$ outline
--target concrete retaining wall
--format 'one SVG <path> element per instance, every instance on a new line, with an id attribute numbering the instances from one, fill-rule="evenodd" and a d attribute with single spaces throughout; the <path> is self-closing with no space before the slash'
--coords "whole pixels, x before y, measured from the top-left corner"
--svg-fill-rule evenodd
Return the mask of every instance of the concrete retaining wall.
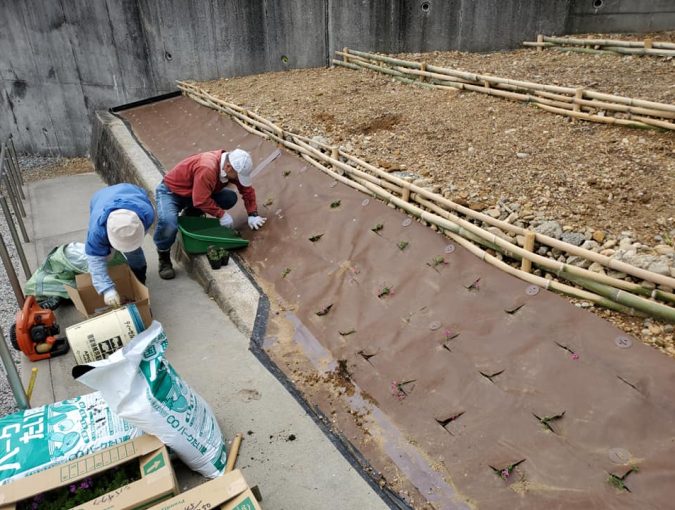
<path id="1" fill-rule="evenodd" d="M 208 80 L 212 78 L 327 65 L 334 51 L 345 46 L 385 52 L 416 52 L 453 49 L 484 51 L 518 47 L 523 40 L 533 39 L 537 33 L 560 34 L 566 31 L 651 30 L 675 27 L 673 0 L 451 0 L 71 0 L 67 2 L 24 0 L 0 4 L 0 140 L 13 134 L 18 151 L 69 156 L 84 155 L 88 150 L 93 112 L 174 90 L 176 79 Z M 601 9 L 593 8 L 593 2 L 603 2 Z"/>
<path id="2" fill-rule="evenodd" d="M 567 33 L 618 32 L 644 32 L 670 30 L 675 29 L 675 0 L 573 0 L 571 5 L 567 28 Z"/>

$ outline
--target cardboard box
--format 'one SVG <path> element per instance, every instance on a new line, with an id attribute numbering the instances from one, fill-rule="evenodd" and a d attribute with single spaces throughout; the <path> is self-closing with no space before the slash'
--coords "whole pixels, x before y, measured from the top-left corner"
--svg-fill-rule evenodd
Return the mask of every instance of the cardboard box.
<path id="1" fill-rule="evenodd" d="M 148 510 L 174 510 L 213 509 L 219 508 L 223 510 L 262 510 L 240 471 L 235 470 L 222 476 L 203 484 L 177 496 L 149 508 Z"/>
<path id="2" fill-rule="evenodd" d="M 144 435 L 137 438 L 48 469 L 30 476 L 22 478 L 1 487 L 0 492 L 0 510 L 15 510 L 17 502 L 34 497 L 32 496 L 75 483 L 130 461 L 138 462 L 142 478 L 119 489 L 110 492 L 74 508 L 78 510 L 139 510 L 176 495 L 179 491 L 167 450 L 161 441 L 154 436 Z"/>
<path id="3" fill-rule="evenodd" d="M 120 264 L 108 268 L 109 275 L 115 284 L 123 303 L 135 303 L 146 327 L 149 327 L 152 322 L 149 291 L 147 287 L 139 282 L 127 264 Z M 91 273 L 76 275 L 76 287 L 65 286 L 66 290 L 76 309 L 86 317 L 90 318 L 111 310 L 93 287 Z"/>

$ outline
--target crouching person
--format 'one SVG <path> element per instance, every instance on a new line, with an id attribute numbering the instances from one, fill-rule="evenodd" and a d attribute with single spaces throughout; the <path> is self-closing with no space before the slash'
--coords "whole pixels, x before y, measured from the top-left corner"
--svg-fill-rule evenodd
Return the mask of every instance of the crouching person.
<path id="1" fill-rule="evenodd" d="M 154 240 L 159 254 L 159 276 L 164 279 L 173 279 L 175 274 L 170 257 L 170 250 L 175 241 L 178 229 L 178 215 L 185 209 L 195 208 L 218 219 L 221 226 L 232 228 L 234 221 L 228 211 L 236 204 L 238 197 L 236 192 L 226 188 L 228 183 L 233 183 L 242 197 L 248 216 L 248 224 L 250 228 L 256 230 L 264 225 L 266 218 L 258 216 L 255 191 L 251 184 L 252 160 L 249 153 L 239 148 L 229 152 L 222 150 L 211 151 L 193 155 L 180 162 L 164 176 L 163 182 L 156 188 L 156 197 L 158 220 L 154 236 Z"/>
<path id="2" fill-rule="evenodd" d="M 108 272 L 108 259 L 113 249 L 123 253 L 131 270 L 141 283 L 145 283 L 147 268 L 146 260 L 142 248 L 144 236 L 153 223 L 155 215 L 152 205 L 145 191 L 136 185 L 122 183 L 102 189 L 94 194 L 90 203 L 90 216 L 85 249 L 93 285 L 98 293 L 103 296 L 105 303 L 110 306 L 119 306 L 121 302 L 120 296 Z"/>

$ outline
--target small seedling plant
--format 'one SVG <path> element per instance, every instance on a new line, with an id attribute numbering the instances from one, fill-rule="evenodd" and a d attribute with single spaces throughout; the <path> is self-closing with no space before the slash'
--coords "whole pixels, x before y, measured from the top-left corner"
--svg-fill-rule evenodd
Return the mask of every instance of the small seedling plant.
<path id="1" fill-rule="evenodd" d="M 433 269 L 438 272 L 438 266 L 443 266 L 449 264 L 443 256 L 436 256 L 429 262 L 427 262 L 427 266 L 431 267 Z"/>
<path id="2" fill-rule="evenodd" d="M 523 463 L 527 459 L 522 459 L 517 461 L 502 468 L 497 468 L 489 464 L 489 466 L 497 476 L 501 479 L 508 482 L 511 478 L 513 473 L 517 466 Z"/>
<path id="3" fill-rule="evenodd" d="M 620 490 L 631 492 L 631 491 L 625 484 L 626 479 L 631 473 L 635 473 L 639 472 L 639 466 L 631 466 L 629 470 L 625 474 L 620 476 L 609 472 L 608 483 L 614 487 Z"/>

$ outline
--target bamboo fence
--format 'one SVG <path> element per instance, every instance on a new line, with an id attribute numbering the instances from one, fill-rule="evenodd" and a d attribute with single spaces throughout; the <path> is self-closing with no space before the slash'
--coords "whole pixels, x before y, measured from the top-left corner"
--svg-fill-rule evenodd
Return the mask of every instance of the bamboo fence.
<path id="1" fill-rule="evenodd" d="M 333 59 L 333 64 L 355 70 L 366 69 L 390 75 L 396 80 L 429 88 L 469 90 L 475 92 L 532 104 L 546 111 L 578 119 L 607 124 L 622 125 L 637 128 L 657 128 L 675 131 L 675 105 L 603 93 L 586 88 L 577 88 L 542 84 L 473 73 L 459 70 L 436 66 L 422 62 L 409 61 L 345 48 L 335 53 L 344 60 Z"/>
<path id="2" fill-rule="evenodd" d="M 651 316 L 675 323 L 675 309 L 665 303 L 675 303 L 675 293 L 660 289 L 650 290 L 638 284 L 562 263 L 534 252 L 535 246 L 528 249 L 519 246 L 510 239 L 508 233 L 533 237 L 539 243 L 601 264 L 607 267 L 670 289 L 675 288 L 675 279 L 651 272 L 547 236 L 529 231 L 464 207 L 428 190 L 412 184 L 337 148 L 285 130 L 260 115 L 214 96 L 191 83 L 178 81 L 178 87 L 189 97 L 198 103 L 226 114 L 246 130 L 295 151 L 306 161 L 335 180 L 390 204 L 435 227 L 488 263 L 525 281 L 568 296 L 589 301 L 598 305 L 625 313 Z M 518 261 L 527 261 L 552 275 L 573 285 L 534 275 L 500 260 L 496 254 Z M 499 228 L 505 233 L 501 236 L 488 231 L 479 225 L 483 222 Z"/>
<path id="3" fill-rule="evenodd" d="M 661 42 L 648 38 L 642 41 L 634 41 L 591 39 L 563 38 L 545 36 L 540 34 L 537 38 L 536 42 L 523 41 L 523 45 L 529 47 L 536 47 L 539 52 L 545 49 L 552 49 L 560 51 L 573 51 L 586 53 L 599 54 L 642 55 L 665 57 L 671 57 L 675 56 L 675 43 Z"/>

